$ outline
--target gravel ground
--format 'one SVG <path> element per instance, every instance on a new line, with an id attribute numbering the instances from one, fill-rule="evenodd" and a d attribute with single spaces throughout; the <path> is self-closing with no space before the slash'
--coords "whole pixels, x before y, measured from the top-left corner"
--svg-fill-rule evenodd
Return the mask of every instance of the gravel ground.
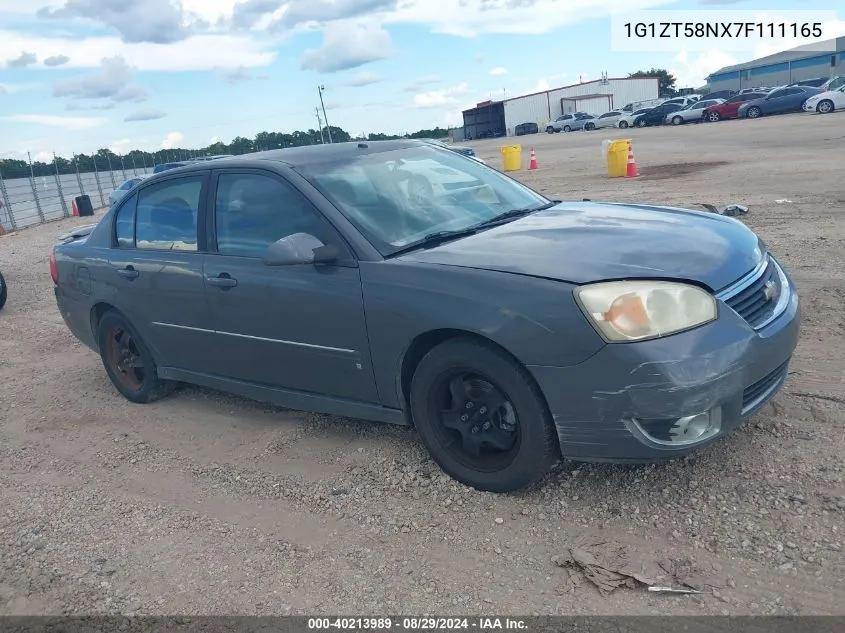
<path id="1" fill-rule="evenodd" d="M 61 321 L 52 295 L 47 259 L 54 237 L 86 219 L 71 219 L 0 238 L 0 266 L 10 287 L 10 299 L 0 318 L 0 614 L 126 613 L 163 614 L 382 614 L 386 613 L 495 614 L 845 614 L 843 440 L 845 367 L 845 277 L 842 173 L 845 115 L 834 114 L 629 131 L 642 177 L 636 180 L 607 180 L 599 146 L 617 130 L 523 138 L 524 161 L 533 142 L 541 168 L 516 176 L 549 194 L 572 198 L 647 201 L 677 205 L 745 203 L 751 208 L 746 220 L 786 262 L 795 278 L 805 307 L 802 337 L 787 385 L 772 403 L 733 435 L 689 458 L 644 468 L 562 463 L 540 486 L 520 494 L 496 496 L 467 489 L 439 473 L 410 429 L 286 411 L 187 386 L 165 401 L 145 406 L 130 405 L 111 387 L 97 356 L 76 342 Z M 624 586 L 604 595 L 566 564 L 570 549 L 590 541 L 599 555 L 622 557 L 638 569 L 663 569 L 661 583 L 684 582 L 703 591 L 696 595 L 659 594 Z M 499 164 L 498 142 L 475 142 L 481 156 Z"/>

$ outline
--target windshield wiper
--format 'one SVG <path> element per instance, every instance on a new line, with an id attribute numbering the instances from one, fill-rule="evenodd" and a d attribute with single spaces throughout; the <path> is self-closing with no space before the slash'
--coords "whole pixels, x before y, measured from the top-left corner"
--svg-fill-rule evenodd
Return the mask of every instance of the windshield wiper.
<path id="1" fill-rule="evenodd" d="M 475 234 L 478 230 L 478 226 L 474 226 L 463 229 L 448 231 L 439 231 L 431 233 L 421 239 L 411 243 L 391 253 L 390 256 L 396 256 L 422 248 L 436 245 L 444 243 L 448 241 Z"/>
<path id="2" fill-rule="evenodd" d="M 542 205 L 509 210 L 473 226 L 473 228 L 485 228 L 502 224 L 538 211 L 546 210 L 562 202 L 557 200 L 553 200 Z"/>

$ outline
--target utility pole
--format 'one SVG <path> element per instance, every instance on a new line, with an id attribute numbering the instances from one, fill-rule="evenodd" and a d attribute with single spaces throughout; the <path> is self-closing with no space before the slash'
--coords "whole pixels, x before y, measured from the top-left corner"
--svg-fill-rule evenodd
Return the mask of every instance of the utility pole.
<path id="1" fill-rule="evenodd" d="M 323 112 L 323 119 L 324 119 L 329 140 L 329 143 L 333 143 L 332 137 L 330 129 L 330 125 L 327 118 L 325 107 L 322 94 L 326 87 L 322 84 L 318 86 L 318 91 Z"/>
<path id="2" fill-rule="evenodd" d="M 320 115 L 320 111 L 317 106 L 315 109 L 318 124 L 318 128 L 320 135 L 322 145 L 325 143 L 323 132 L 323 127 Z"/>

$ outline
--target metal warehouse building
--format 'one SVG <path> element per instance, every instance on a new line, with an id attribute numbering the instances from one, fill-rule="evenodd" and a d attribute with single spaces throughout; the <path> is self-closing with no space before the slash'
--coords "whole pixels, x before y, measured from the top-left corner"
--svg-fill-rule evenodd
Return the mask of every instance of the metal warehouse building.
<path id="1" fill-rule="evenodd" d="M 741 64 L 723 68 L 708 77 L 708 83 L 711 91 L 736 90 L 761 86 L 774 87 L 804 80 L 845 74 L 845 37 L 837 38 L 795 48 Z"/>
<path id="2" fill-rule="evenodd" d="M 628 104 L 659 98 L 659 79 L 655 77 L 640 78 L 608 78 L 576 84 L 499 101 L 487 101 L 463 112 L 463 138 L 480 138 L 505 134 L 512 136 L 516 126 L 526 123 L 536 123 L 541 131 L 545 129 L 546 125 L 560 115 L 577 111 L 597 115 Z"/>

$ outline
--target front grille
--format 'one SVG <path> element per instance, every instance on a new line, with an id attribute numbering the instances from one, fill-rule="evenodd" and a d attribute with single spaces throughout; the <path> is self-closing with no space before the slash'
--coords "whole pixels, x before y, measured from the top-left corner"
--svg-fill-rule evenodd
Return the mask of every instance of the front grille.
<path id="1" fill-rule="evenodd" d="M 785 376 L 788 369 L 789 359 L 774 370 L 756 382 L 746 388 L 743 393 L 742 408 L 743 414 L 757 405 L 761 399 L 767 397 Z"/>
<path id="2" fill-rule="evenodd" d="M 749 284 L 724 298 L 725 303 L 745 320 L 752 327 L 756 329 L 770 319 L 777 305 L 780 294 L 787 290 L 781 287 L 781 281 L 776 266 L 772 260 L 767 257 L 765 266 L 758 270 L 755 277 Z"/>

